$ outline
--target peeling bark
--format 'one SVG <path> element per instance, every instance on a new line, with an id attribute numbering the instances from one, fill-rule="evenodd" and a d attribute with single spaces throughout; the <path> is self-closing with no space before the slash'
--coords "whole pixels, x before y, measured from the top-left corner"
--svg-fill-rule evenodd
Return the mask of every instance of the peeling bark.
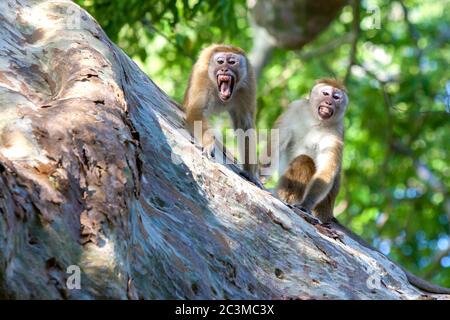
<path id="1" fill-rule="evenodd" d="M 266 192 L 245 181 L 229 168 L 205 158 L 182 131 L 184 114 L 122 51 L 112 44 L 92 17 L 70 1 L 7 0 L 0 3 L 0 178 L 0 298 L 63 299 L 223 299 L 395 299 L 450 298 L 443 295 L 428 295 L 409 285 L 402 270 L 379 253 L 363 247 L 348 237 L 299 215 Z M 81 289 L 70 289 L 66 284 L 71 274 L 66 269 L 73 264 L 81 268 Z M 379 276 L 381 286 L 372 290 L 367 284 L 373 276 Z M 79 27 L 73 28 L 73 15 L 79 16 Z"/>

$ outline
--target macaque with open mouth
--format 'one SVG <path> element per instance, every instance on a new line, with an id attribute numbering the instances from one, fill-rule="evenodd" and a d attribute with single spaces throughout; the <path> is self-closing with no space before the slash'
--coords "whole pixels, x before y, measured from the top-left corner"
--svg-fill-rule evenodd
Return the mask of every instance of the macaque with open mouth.
<path id="1" fill-rule="evenodd" d="M 333 79 L 319 79 L 312 89 L 309 98 L 295 101 L 290 104 L 286 112 L 282 114 L 276 122 L 275 128 L 279 130 L 279 147 L 280 163 L 279 170 L 280 178 L 276 191 L 277 195 L 286 202 L 301 207 L 304 211 L 312 213 L 322 221 L 327 222 L 333 218 L 333 206 L 338 193 L 342 158 L 344 129 L 343 120 L 348 103 L 348 98 L 345 87 L 339 82 Z M 266 159 L 261 159 L 260 163 L 268 164 Z"/>
<path id="2" fill-rule="evenodd" d="M 194 135 L 195 122 L 200 122 L 201 128 L 201 137 L 194 137 L 202 144 L 205 155 L 212 156 L 215 144 L 215 138 L 208 122 L 208 115 L 217 114 L 224 112 L 228 112 L 230 116 L 235 130 L 241 129 L 245 135 L 244 139 L 238 139 L 238 147 L 244 170 L 242 174 L 252 182 L 257 182 L 256 138 L 255 127 L 256 97 L 256 83 L 253 69 L 245 53 L 242 49 L 233 46 L 216 44 L 203 49 L 193 68 L 185 94 L 183 106 L 186 112 L 186 127 Z"/>

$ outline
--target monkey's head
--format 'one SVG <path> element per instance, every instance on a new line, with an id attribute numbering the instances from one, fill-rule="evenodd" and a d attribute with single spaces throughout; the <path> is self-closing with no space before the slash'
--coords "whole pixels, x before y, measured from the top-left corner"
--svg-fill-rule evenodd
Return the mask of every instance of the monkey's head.
<path id="1" fill-rule="evenodd" d="M 348 104 L 348 98 L 345 87 L 339 81 L 332 79 L 320 79 L 312 89 L 309 98 L 311 111 L 322 121 L 327 121 L 331 122 L 340 121 L 344 115 Z"/>
<path id="2" fill-rule="evenodd" d="M 235 92 L 240 86 L 242 81 L 246 79 L 247 71 L 247 60 L 242 49 L 230 46 L 217 46 L 212 52 L 208 67 L 208 75 L 217 88 L 218 96 L 222 102 L 227 102 L 231 100 Z"/>

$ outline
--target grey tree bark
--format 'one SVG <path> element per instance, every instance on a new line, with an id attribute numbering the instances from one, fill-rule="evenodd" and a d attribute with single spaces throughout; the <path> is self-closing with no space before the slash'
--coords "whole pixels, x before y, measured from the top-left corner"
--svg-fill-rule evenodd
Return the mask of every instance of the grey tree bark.
<path id="1" fill-rule="evenodd" d="M 168 299 L 414 299 L 431 298 L 446 299 L 450 296 L 426 294 L 409 284 L 402 270 L 379 253 L 363 247 L 348 237 L 295 212 L 266 192 L 245 181 L 230 168 L 207 159 L 182 131 L 184 113 L 118 48 L 112 44 L 92 17 L 70 1 L 9 0 L 0 2 L 0 174 L 0 298 L 36 299 Z M 80 289 L 77 285 L 77 267 L 80 271 Z"/>

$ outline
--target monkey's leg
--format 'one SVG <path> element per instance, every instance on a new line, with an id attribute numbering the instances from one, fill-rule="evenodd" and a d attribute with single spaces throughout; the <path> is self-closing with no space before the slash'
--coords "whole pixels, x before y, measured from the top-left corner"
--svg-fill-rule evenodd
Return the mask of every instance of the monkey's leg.
<path id="1" fill-rule="evenodd" d="M 319 151 L 314 160 L 316 167 L 316 172 L 307 186 L 303 198 L 300 202 L 299 206 L 312 211 L 317 205 L 325 199 L 332 189 L 340 172 L 340 165 L 342 150 L 342 144 L 337 143 L 337 144 L 326 147 Z"/>
<path id="2" fill-rule="evenodd" d="M 193 136 L 195 140 L 201 144 L 203 152 L 207 157 L 214 157 L 214 153 L 215 139 L 214 134 L 212 129 L 210 129 L 209 123 L 203 113 L 203 108 L 193 107 L 191 108 L 187 108 L 186 115 L 186 124 L 187 128 Z"/>
<path id="3" fill-rule="evenodd" d="M 252 182 L 258 185 L 261 185 L 257 177 L 258 166 L 256 152 L 256 134 L 253 116 L 252 113 L 244 113 L 232 110 L 230 114 L 237 137 L 238 142 L 239 156 L 243 164 L 243 168 L 247 174 L 243 174 L 243 176 Z"/>
<path id="4" fill-rule="evenodd" d="M 286 171 L 282 177 L 281 177 L 277 187 L 277 193 L 280 199 L 290 204 L 295 204 L 301 201 L 304 195 L 307 186 L 311 180 L 316 170 L 314 162 L 309 156 L 304 155 L 300 155 L 293 160 L 289 165 Z"/>

